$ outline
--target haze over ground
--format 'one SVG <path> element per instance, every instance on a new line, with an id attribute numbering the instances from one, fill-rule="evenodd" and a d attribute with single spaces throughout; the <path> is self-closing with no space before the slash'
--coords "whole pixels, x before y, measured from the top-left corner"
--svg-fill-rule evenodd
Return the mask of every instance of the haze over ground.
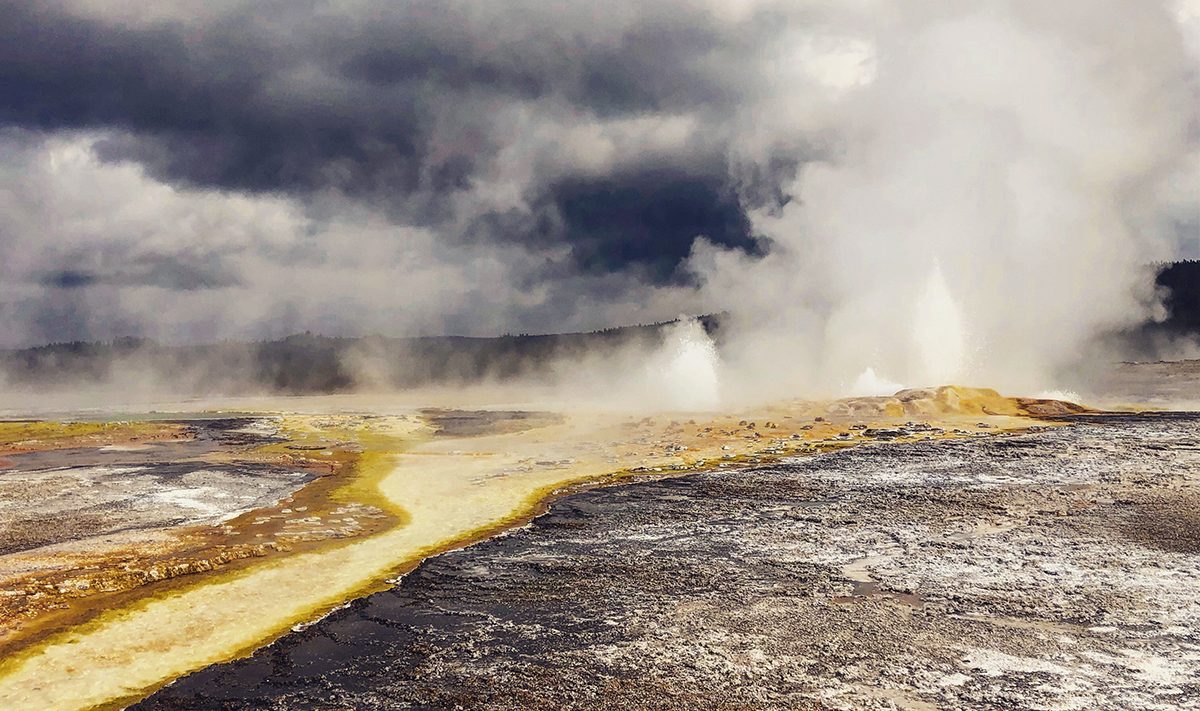
<path id="1" fill-rule="evenodd" d="M 1055 386 L 1058 373 L 1098 353 L 1096 337 L 1162 315 L 1148 263 L 1200 255 L 1197 3 L 1118 0 L 955 2 L 704 0 L 664 3 L 449 3 L 319 2 L 118 3 L 101 0 L 0 3 L 0 346 L 138 335 L 178 343 L 277 337 L 288 333 L 422 335 L 572 331 L 725 311 L 731 318 L 719 376 L 738 393 L 843 392 L 870 368 L 882 382 L 914 384 L 960 380 L 1026 391 Z"/>

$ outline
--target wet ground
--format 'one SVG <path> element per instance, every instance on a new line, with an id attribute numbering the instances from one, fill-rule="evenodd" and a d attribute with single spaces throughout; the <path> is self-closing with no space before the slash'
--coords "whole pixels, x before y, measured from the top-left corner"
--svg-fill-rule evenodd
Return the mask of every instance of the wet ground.
<path id="1" fill-rule="evenodd" d="M 421 411 L 421 416 L 433 430 L 433 436 L 455 438 L 500 434 L 507 432 L 516 432 L 561 421 L 561 417 L 551 413 L 502 410 L 469 410 L 428 408 Z"/>
<path id="2" fill-rule="evenodd" d="M 1071 427 L 1015 436 L 870 445 L 754 469 L 720 471 L 578 493 L 556 501 L 548 514 L 509 534 L 427 560 L 392 589 L 361 599 L 243 659 L 195 672 L 140 703 L 137 709 L 672 708 L 1176 708 L 1200 705 L 1200 414 L 1081 417 Z"/>
<path id="3" fill-rule="evenodd" d="M 0 662 L 29 643 L 87 621 L 105 610 L 164 590 L 176 581 L 309 550 L 347 538 L 370 536 L 393 520 L 384 512 L 350 497 L 333 497 L 360 448 L 335 433 L 300 433 L 295 441 L 281 434 L 282 417 L 267 415 L 159 420 L 82 422 L 5 421 L 0 428 Z"/>
<path id="4" fill-rule="evenodd" d="M 45 546 L 139 530 L 214 523 L 271 504 L 315 478 L 313 474 L 294 467 L 234 460 L 217 463 L 205 458 L 222 451 L 232 456 L 276 439 L 262 432 L 263 420 L 234 418 L 191 421 L 180 439 L 105 446 L 37 450 L 9 454 L 0 470 L 0 556 Z"/>

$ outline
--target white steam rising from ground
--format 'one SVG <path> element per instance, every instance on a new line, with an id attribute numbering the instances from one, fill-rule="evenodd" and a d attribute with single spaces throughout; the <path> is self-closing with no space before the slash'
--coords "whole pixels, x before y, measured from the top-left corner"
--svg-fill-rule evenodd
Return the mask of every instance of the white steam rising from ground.
<path id="1" fill-rule="evenodd" d="M 889 396 L 904 388 L 903 384 L 890 381 L 880 377 L 872 367 L 868 367 L 860 373 L 844 394 L 851 397 L 872 397 Z"/>
<path id="2" fill-rule="evenodd" d="M 682 319 L 667 330 L 663 348 L 649 360 L 647 375 L 648 384 L 660 404 L 658 409 L 693 411 L 717 410 L 721 403 L 719 367 L 719 359 L 716 347 L 697 319 Z"/>
<path id="3" fill-rule="evenodd" d="M 1026 393 L 1054 387 L 1061 371 L 1090 353 L 1097 334 L 1142 322 L 1155 312 L 1149 262 L 1172 255 L 1175 247 L 1150 216 L 1160 214 L 1162 196 L 1195 179 L 1191 162 L 1197 146 L 1195 60 L 1189 57 L 1178 24 L 1165 6 L 1138 2 L 1015 2 L 986 3 L 866 3 L 846 5 L 844 55 L 858 60 L 858 81 L 849 81 L 843 66 L 823 90 L 832 100 L 821 109 L 790 113 L 811 134 L 833 135 L 828 157 L 805 165 L 789 192 L 797 197 L 781 209 L 760 211 L 754 224 L 774 242 L 769 256 L 757 261 L 702 243 L 690 261 L 712 299 L 734 313 L 726 370 L 747 392 L 777 392 L 781 381 L 810 394 L 878 390 L 878 380 L 919 386 L 963 380 Z M 801 107 L 813 83 L 779 87 L 779 111 Z M 770 146 L 747 145 L 752 155 Z"/>
<path id="4" fill-rule="evenodd" d="M 967 366 L 966 353 L 967 334 L 960 309 L 946 282 L 939 263 L 935 260 L 928 277 L 917 298 L 915 312 L 912 317 L 912 346 L 915 352 L 914 361 L 918 370 L 916 374 L 922 383 L 948 383 L 957 381 L 964 375 Z"/>
<path id="5" fill-rule="evenodd" d="M 570 358 L 558 362 L 546 385 L 549 398 L 556 407 L 578 407 L 645 412 L 703 412 L 720 410 L 733 399 L 725 392 L 723 379 L 728 371 L 719 354 L 717 346 L 698 319 L 682 317 L 664 329 L 660 345 L 628 344 L 607 353 L 590 353 L 580 358 Z"/>

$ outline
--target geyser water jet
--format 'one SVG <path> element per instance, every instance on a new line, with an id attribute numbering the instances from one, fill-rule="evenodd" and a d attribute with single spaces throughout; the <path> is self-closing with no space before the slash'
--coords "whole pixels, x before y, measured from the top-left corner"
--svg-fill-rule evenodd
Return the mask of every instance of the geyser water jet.
<path id="1" fill-rule="evenodd" d="M 889 396 L 904 389 L 904 385 L 879 376 L 873 367 L 868 367 L 857 377 L 847 393 L 850 397 L 874 397 Z"/>
<path id="2" fill-rule="evenodd" d="M 916 301 L 912 334 L 912 342 L 915 365 L 913 373 L 916 381 L 926 385 L 952 384 L 964 374 L 966 355 L 966 333 L 961 312 L 947 283 L 939 261 L 935 259 L 923 288 Z"/>
<path id="3" fill-rule="evenodd" d="M 682 319 L 667 331 L 663 348 L 651 364 L 649 375 L 651 383 L 660 394 L 663 409 L 682 410 L 714 410 L 720 406 L 719 379 L 719 357 L 715 346 L 698 319 Z"/>

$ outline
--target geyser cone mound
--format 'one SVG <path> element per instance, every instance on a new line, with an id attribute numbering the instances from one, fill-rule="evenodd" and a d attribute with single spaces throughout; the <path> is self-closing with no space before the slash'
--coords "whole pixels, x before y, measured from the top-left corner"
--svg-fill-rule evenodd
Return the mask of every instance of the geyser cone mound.
<path id="1" fill-rule="evenodd" d="M 829 407 L 832 413 L 861 416 L 874 414 L 894 417 L 909 416 L 935 417 L 972 416 L 1042 417 L 1083 413 L 1092 409 L 1075 403 L 1060 400 L 1006 397 L 991 389 L 951 385 L 947 386 L 901 390 L 889 397 L 850 398 L 838 401 Z"/>

